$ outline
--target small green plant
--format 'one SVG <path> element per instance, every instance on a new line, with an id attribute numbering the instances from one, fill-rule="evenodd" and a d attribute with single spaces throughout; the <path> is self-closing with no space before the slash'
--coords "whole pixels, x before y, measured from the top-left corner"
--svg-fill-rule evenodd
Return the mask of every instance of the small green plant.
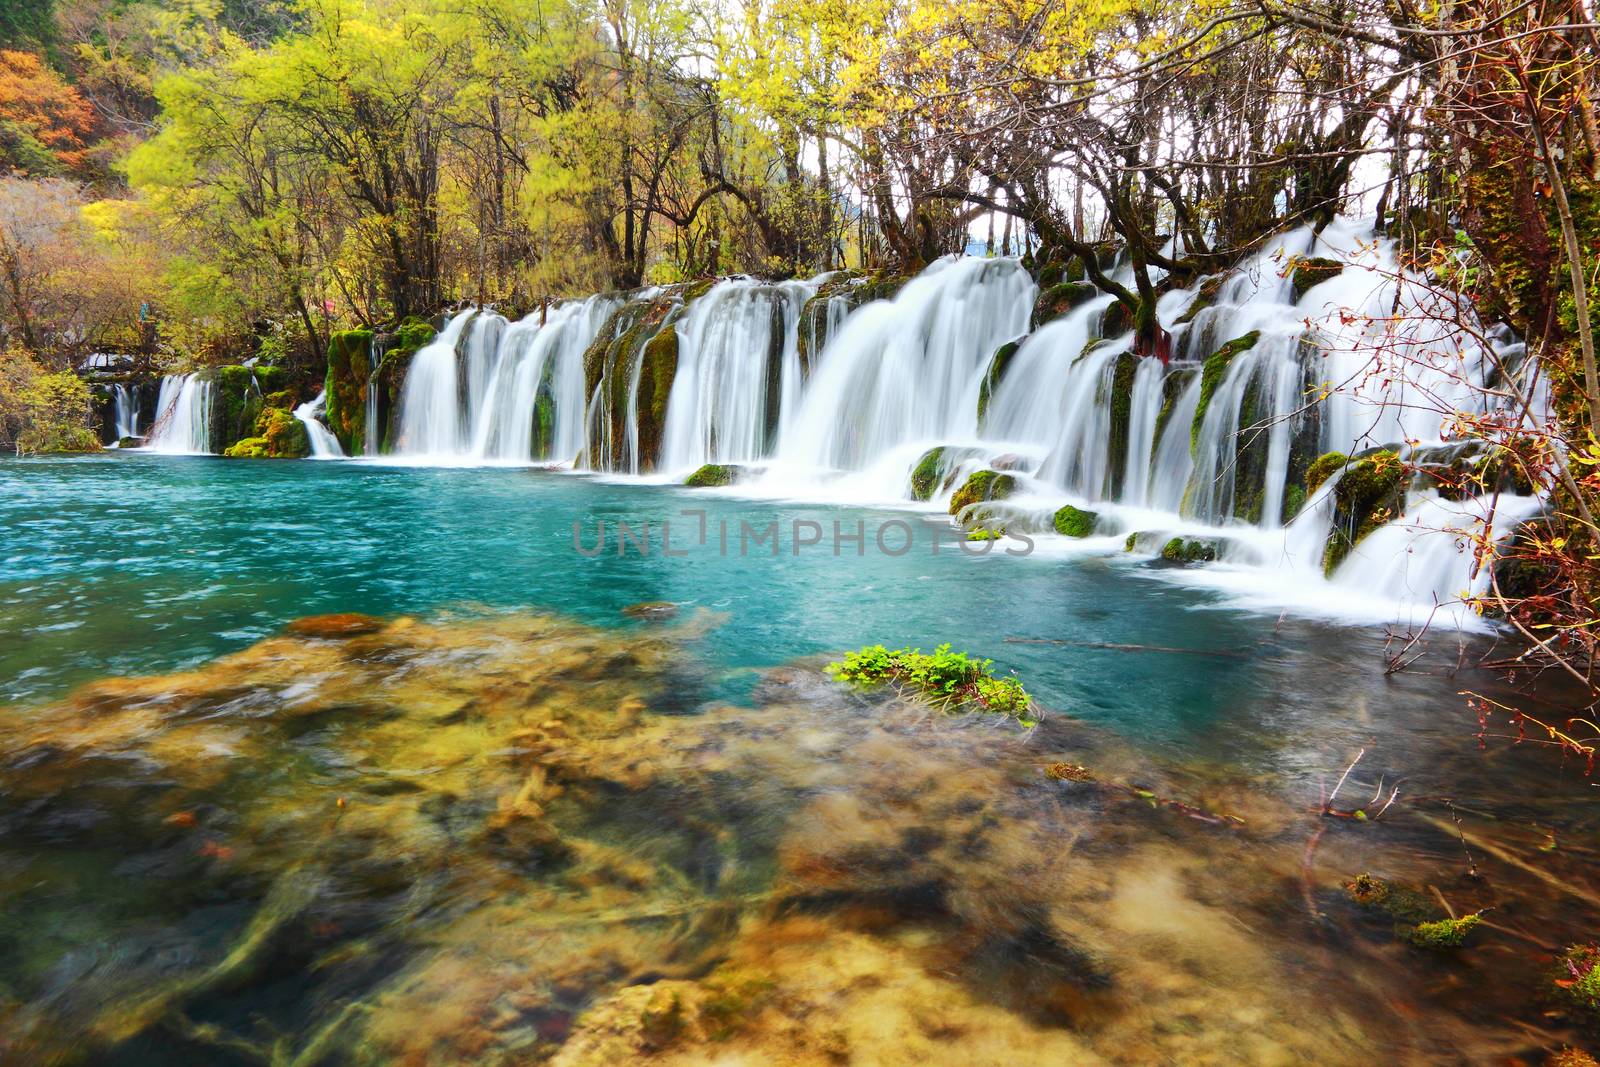
<path id="1" fill-rule="evenodd" d="M 1471 914 L 1458 918 L 1447 918 L 1435 921 L 1421 923 L 1412 928 L 1407 938 L 1416 947 L 1437 950 L 1452 950 L 1460 947 L 1465 941 L 1468 934 L 1481 920 L 1479 914 Z"/>
<path id="2" fill-rule="evenodd" d="M 987 711 L 1013 716 L 1025 725 L 1033 725 L 1038 720 L 1030 715 L 1031 699 L 1017 679 L 996 677 L 991 672 L 992 660 L 972 658 L 964 652 L 953 652 L 948 642 L 937 647 L 931 655 L 917 649 L 900 649 L 892 651 L 881 645 L 869 646 L 845 655 L 844 660 L 828 664 L 827 672 L 837 680 L 867 686 L 890 683 L 905 686 L 943 705 L 975 705 Z"/>
<path id="3" fill-rule="evenodd" d="M 997 541 L 1005 538 L 1005 530 L 985 529 L 974 529 L 967 533 L 966 540 L 972 542 Z"/>

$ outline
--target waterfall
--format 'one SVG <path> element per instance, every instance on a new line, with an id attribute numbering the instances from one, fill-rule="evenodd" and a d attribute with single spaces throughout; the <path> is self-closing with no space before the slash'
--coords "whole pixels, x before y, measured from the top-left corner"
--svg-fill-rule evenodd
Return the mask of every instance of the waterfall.
<path id="1" fill-rule="evenodd" d="M 425 461 L 453 463 L 526 463 L 539 458 L 571 462 L 585 447 L 585 399 L 583 355 L 617 302 L 611 298 L 600 296 L 550 307 L 513 323 L 492 312 L 464 311 L 453 316 L 436 338 L 414 355 L 399 399 L 396 454 Z"/>
<path id="2" fill-rule="evenodd" d="M 905 284 L 892 301 L 873 301 L 851 312 L 820 353 L 794 419 L 786 424 L 775 457 L 789 472 L 821 469 L 862 470 L 894 450 L 916 443 L 976 438 L 978 396 L 991 358 L 1000 345 L 1024 333 L 1037 287 L 1016 260 L 1004 259 L 945 258 Z"/>
<path id="3" fill-rule="evenodd" d="M 210 454 L 211 413 L 215 386 L 196 373 L 181 376 L 169 375 L 162 379 L 156 409 L 156 416 L 150 428 L 144 448 L 149 451 L 172 454 Z"/>
<path id="4" fill-rule="evenodd" d="M 815 282 L 787 282 L 769 286 L 743 278 L 718 283 L 703 297 L 693 302 L 676 326 L 679 340 L 678 364 L 668 403 L 661 466 L 666 471 L 689 472 L 708 462 L 739 463 L 763 459 L 779 429 L 781 412 L 794 410 L 802 386 L 797 334 L 801 309 L 816 289 Z"/>
<path id="5" fill-rule="evenodd" d="M 298 405 L 292 412 L 295 418 L 305 427 L 311 451 L 311 459 L 345 458 L 337 439 L 321 420 L 326 410 L 326 394 L 323 390 L 312 400 Z"/>
<path id="6" fill-rule="evenodd" d="M 381 410 L 379 402 L 379 392 L 381 384 L 379 376 L 382 354 L 378 347 L 376 334 L 369 344 L 368 364 L 371 370 L 366 384 L 365 414 L 361 454 L 365 456 L 377 456 L 381 450 Z"/>
<path id="7" fill-rule="evenodd" d="M 137 390 L 125 384 L 116 384 L 113 391 L 113 410 L 116 441 L 138 436 L 138 425 L 140 410 Z"/>
<path id="8" fill-rule="evenodd" d="M 1482 586 L 1464 546 L 1487 501 L 1450 503 L 1413 488 L 1391 521 L 1342 558 L 1324 553 L 1333 527 L 1338 474 L 1308 493 L 1308 469 L 1319 454 L 1451 447 L 1438 402 L 1476 411 L 1492 375 L 1528 362 L 1522 346 L 1502 333 L 1489 350 L 1448 324 L 1459 310 L 1401 268 L 1390 244 L 1349 219 L 1316 230 L 1305 226 L 1280 235 L 1235 269 L 1162 293 L 1155 313 L 1173 339 L 1171 362 L 1137 356 L 1126 310 L 1103 293 L 1030 330 L 1039 288 L 1016 258 L 945 257 L 891 291 L 881 280 L 839 275 L 776 283 L 734 277 L 703 289 L 685 284 L 562 303 L 513 322 L 486 309 L 461 312 L 411 361 L 396 410 L 396 454 L 419 462 L 510 463 L 551 460 L 629 476 L 656 471 L 675 480 L 708 462 L 759 468 L 739 481 L 746 491 L 838 501 L 911 502 L 910 473 L 929 448 L 945 447 L 932 507 L 947 502 L 966 476 L 985 467 L 1010 473 L 1015 487 L 1006 518 L 1048 535 L 1056 509 L 1067 502 L 1098 514 L 1091 550 L 1104 551 L 1131 536 L 1136 555 L 1156 551 L 1172 536 L 1205 538 L 1217 546 L 1218 563 L 1170 579 L 1216 586 L 1243 603 L 1361 602 L 1360 611 L 1411 618 L 1409 607 Z M 1496 517 L 1496 537 L 1539 506 L 1535 499 L 1502 497 Z M 375 385 L 369 382 L 368 453 L 376 452 Z M 1129 267 L 1121 261 L 1108 269 L 1131 288 Z"/>

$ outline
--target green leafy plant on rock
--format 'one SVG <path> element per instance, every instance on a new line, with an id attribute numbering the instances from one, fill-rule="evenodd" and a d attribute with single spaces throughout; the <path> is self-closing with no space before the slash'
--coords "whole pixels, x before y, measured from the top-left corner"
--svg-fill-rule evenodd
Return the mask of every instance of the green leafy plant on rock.
<path id="1" fill-rule="evenodd" d="M 1559 959 L 1552 983 L 1557 1000 L 1580 1013 L 1590 1025 L 1600 1025 L 1600 946 L 1592 943 L 1569 946 Z"/>
<path id="2" fill-rule="evenodd" d="M 1030 715 L 1031 699 L 1018 680 L 994 676 L 991 671 L 992 660 L 972 658 L 964 652 L 953 652 L 948 642 L 937 647 L 931 655 L 917 649 L 888 650 L 884 645 L 869 646 L 847 654 L 842 661 L 830 663 L 826 668 L 829 675 L 840 681 L 866 686 L 893 684 L 906 688 L 942 706 L 972 706 L 987 711 L 1015 717 L 1025 725 L 1032 725 L 1038 720 Z"/>
<path id="3" fill-rule="evenodd" d="M 1448 918 L 1416 924 L 1406 936 L 1413 946 L 1438 951 L 1453 950 L 1462 946 L 1471 930 L 1482 921 L 1480 916 L 1476 913 L 1457 918 Z"/>

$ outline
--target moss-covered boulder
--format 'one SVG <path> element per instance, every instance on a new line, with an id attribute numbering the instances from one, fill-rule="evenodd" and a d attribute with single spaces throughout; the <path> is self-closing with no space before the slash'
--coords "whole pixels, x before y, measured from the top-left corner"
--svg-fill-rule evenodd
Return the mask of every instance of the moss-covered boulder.
<path id="1" fill-rule="evenodd" d="M 685 479 L 684 485 L 693 488 L 721 487 L 733 484 L 737 476 L 737 467 L 733 465 L 719 464 L 705 464 Z"/>
<path id="2" fill-rule="evenodd" d="M 260 413 L 255 428 L 255 436 L 240 439 L 224 450 L 223 455 L 230 458 L 302 458 L 311 454 L 310 442 L 304 425 L 288 411 L 280 408 L 267 408 Z"/>
<path id="3" fill-rule="evenodd" d="M 1093 535 L 1098 519 L 1098 513 L 1078 508 L 1071 505 L 1065 505 L 1056 511 L 1053 517 L 1053 527 L 1057 533 L 1068 537 L 1081 538 Z"/>
<path id="4" fill-rule="evenodd" d="M 1330 577 L 1355 546 L 1376 528 L 1404 512 L 1405 468 L 1394 451 L 1378 450 L 1359 458 L 1349 465 L 1333 490 L 1334 502 L 1333 524 L 1323 557 L 1324 571 Z"/>
<path id="5" fill-rule="evenodd" d="M 1343 262 L 1331 259 L 1307 257 L 1296 257 L 1292 262 L 1290 269 L 1290 279 L 1295 301 L 1301 300 L 1310 289 L 1323 282 L 1339 275 L 1344 267 Z"/>
<path id="6" fill-rule="evenodd" d="M 928 450 L 919 460 L 910 475 L 910 495 L 913 500 L 924 501 L 930 500 L 944 475 L 944 460 L 946 449 L 942 446 Z"/>
<path id="7" fill-rule="evenodd" d="M 1305 486 L 1308 493 L 1313 493 L 1323 485 L 1334 473 L 1343 469 L 1349 462 L 1349 458 L 1345 453 L 1334 451 L 1319 456 L 1308 468 L 1305 477 Z"/>
<path id="8" fill-rule="evenodd" d="M 592 397 L 599 394 L 604 423 L 589 442 L 590 452 L 580 458 L 585 465 L 604 470 L 626 469 L 631 458 L 626 451 L 630 389 L 637 385 L 640 428 L 638 462 L 640 470 L 653 470 L 659 459 L 660 439 L 678 355 L 677 331 L 666 333 L 683 311 L 682 290 L 671 290 L 625 303 L 608 318 L 584 354 L 585 394 Z M 653 353 L 649 347 L 660 339 Z M 649 382 L 645 382 L 647 362 Z"/>
<path id="9" fill-rule="evenodd" d="M 855 271 L 837 271 L 822 282 L 812 296 L 802 306 L 797 325 L 797 350 L 802 373 L 809 376 L 812 365 L 830 339 L 834 327 L 843 321 L 844 316 L 861 301 L 857 286 L 861 276 Z"/>
<path id="10" fill-rule="evenodd" d="M 1216 539 L 1173 537 L 1161 549 L 1160 558 L 1164 563 L 1183 566 L 1206 562 L 1213 562 L 1218 558 L 1220 543 Z"/>
<path id="11" fill-rule="evenodd" d="M 990 470 L 981 470 L 971 474 L 963 485 L 952 497 L 949 507 L 949 513 L 955 515 L 969 505 L 981 502 L 1006 499 L 1015 492 L 1017 485 L 1014 476 Z"/>
<path id="12" fill-rule="evenodd" d="M 327 349 L 327 371 L 324 384 L 326 403 L 325 421 L 347 455 L 357 455 L 363 450 L 366 434 L 367 399 L 373 371 L 372 359 L 374 332 L 368 328 L 334 332 L 330 337 Z"/>
<path id="13" fill-rule="evenodd" d="M 1046 287 L 1041 288 L 1030 317 L 1031 326 L 1036 329 L 1048 322 L 1061 317 L 1089 302 L 1099 295 L 1099 289 L 1090 282 L 1062 281 Z"/>

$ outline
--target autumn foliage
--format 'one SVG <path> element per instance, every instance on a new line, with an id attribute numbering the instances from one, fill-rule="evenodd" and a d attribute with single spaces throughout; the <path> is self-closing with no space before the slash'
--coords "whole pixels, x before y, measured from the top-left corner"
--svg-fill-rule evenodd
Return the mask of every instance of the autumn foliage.
<path id="1" fill-rule="evenodd" d="M 96 115 L 87 101 L 36 55 L 22 51 L 0 50 L 0 173 L 49 174 L 82 169 L 86 161 L 86 150 L 96 130 Z"/>

